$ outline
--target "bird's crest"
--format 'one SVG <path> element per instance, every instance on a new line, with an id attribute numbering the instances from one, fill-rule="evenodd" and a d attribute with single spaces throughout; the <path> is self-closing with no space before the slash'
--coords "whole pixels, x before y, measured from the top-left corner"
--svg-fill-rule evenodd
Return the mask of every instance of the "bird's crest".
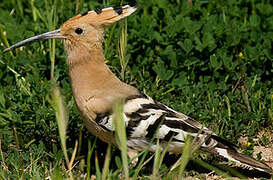
<path id="1" fill-rule="evenodd" d="M 77 21 L 78 23 L 85 22 L 83 23 L 88 23 L 96 25 L 106 25 L 104 26 L 110 25 L 128 16 L 137 10 L 137 5 L 131 3 L 131 4 L 123 6 L 117 6 L 101 9 L 97 9 L 90 11 L 85 12 L 77 15 L 71 18 L 66 22 L 65 21 L 64 25 L 73 22 Z"/>

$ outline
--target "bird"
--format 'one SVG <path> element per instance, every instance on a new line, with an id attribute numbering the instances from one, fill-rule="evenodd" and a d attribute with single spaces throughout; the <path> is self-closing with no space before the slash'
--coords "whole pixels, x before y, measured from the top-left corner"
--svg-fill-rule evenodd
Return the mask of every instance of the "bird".
<path id="1" fill-rule="evenodd" d="M 66 63 L 68 70 L 72 92 L 78 110 L 89 132 L 106 142 L 116 145 L 116 141 L 114 135 L 115 131 L 113 124 L 115 114 L 113 110 L 114 105 L 118 102 L 123 101 L 123 107 L 122 116 L 126 128 L 127 144 L 128 149 L 134 152 L 142 151 L 148 148 L 151 152 L 156 150 L 156 144 L 153 139 L 158 140 L 160 147 L 165 148 L 171 153 L 181 153 L 187 136 L 194 137 L 201 150 L 223 157 L 240 165 L 245 168 L 252 169 L 272 174 L 272 169 L 266 164 L 239 152 L 239 148 L 234 144 L 227 140 L 217 135 L 211 130 L 205 127 L 196 120 L 165 105 L 154 100 L 134 87 L 123 82 L 113 73 L 105 63 L 105 58 L 103 52 L 103 48 L 104 32 L 105 28 L 130 15 L 138 9 L 137 2 L 133 1 L 124 6 L 119 5 L 112 7 L 84 12 L 73 17 L 63 23 L 59 29 L 41 34 L 24 40 L 17 43 L 2 51 L 7 52 L 11 50 L 25 45 L 32 42 L 49 39 L 63 39 L 67 57 Z"/>

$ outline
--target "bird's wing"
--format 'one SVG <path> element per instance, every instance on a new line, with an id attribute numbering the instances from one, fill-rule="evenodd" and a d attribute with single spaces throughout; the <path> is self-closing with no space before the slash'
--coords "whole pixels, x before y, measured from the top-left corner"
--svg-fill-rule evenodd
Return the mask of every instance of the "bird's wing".
<path id="1" fill-rule="evenodd" d="M 193 137 L 195 143 L 204 150 L 211 153 L 219 155 L 237 163 L 244 167 L 257 169 L 261 171 L 270 172 L 271 170 L 268 166 L 250 157 L 244 155 L 237 152 L 237 147 L 232 143 L 218 136 L 195 120 L 164 105 L 143 94 L 140 94 L 127 97 L 124 104 L 123 113 L 123 118 L 125 122 L 127 135 L 127 144 L 130 149 L 140 151 L 148 148 L 152 151 L 155 151 L 156 145 L 153 140 L 158 139 L 162 148 L 167 147 L 168 152 L 181 153 L 186 137 L 189 136 Z M 106 114 L 97 116 L 96 122 L 108 131 L 114 131 L 112 124 L 113 124 L 113 114 Z"/>
<path id="2" fill-rule="evenodd" d="M 204 127 L 199 123 L 191 118 L 181 113 L 177 112 L 170 108 L 156 101 L 144 94 L 140 94 L 127 97 L 124 104 L 123 113 L 123 118 L 125 122 L 128 141 L 128 145 L 130 148 L 130 142 L 132 141 L 132 148 L 137 150 L 141 150 L 146 149 L 148 144 L 150 143 L 152 139 L 158 139 L 162 142 L 167 142 L 172 138 L 172 143 L 175 149 L 170 149 L 170 151 L 179 152 L 183 146 L 186 136 L 190 136 L 194 137 L 199 142 L 201 147 L 213 147 L 217 144 L 216 140 L 209 137 L 217 135 L 213 134 L 214 133 L 205 127 Z M 96 122 L 105 129 L 110 131 L 114 131 L 112 124 L 113 124 L 113 114 L 107 113 L 105 114 L 97 115 Z M 231 148 L 236 146 L 230 143 Z"/>

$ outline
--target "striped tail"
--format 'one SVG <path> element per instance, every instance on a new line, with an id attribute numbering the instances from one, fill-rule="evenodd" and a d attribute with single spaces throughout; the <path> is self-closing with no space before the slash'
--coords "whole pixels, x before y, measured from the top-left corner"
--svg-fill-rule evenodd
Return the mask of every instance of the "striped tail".
<path id="1" fill-rule="evenodd" d="M 267 165 L 266 164 L 255 159 L 251 157 L 238 152 L 237 149 L 236 145 L 234 145 L 226 140 L 214 135 L 212 135 L 212 139 L 216 140 L 218 143 L 213 149 L 209 149 L 205 150 L 207 151 L 214 154 L 219 155 L 225 158 L 234 162 L 238 163 L 239 167 L 240 167 L 251 170 L 252 169 L 253 169 L 270 174 L 272 174 L 273 172 L 271 168 Z"/>

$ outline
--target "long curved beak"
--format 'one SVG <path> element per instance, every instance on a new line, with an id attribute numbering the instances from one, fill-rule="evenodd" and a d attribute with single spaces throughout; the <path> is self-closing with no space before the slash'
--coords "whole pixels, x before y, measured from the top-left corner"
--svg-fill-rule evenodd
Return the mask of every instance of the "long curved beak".
<path id="1" fill-rule="evenodd" d="M 13 49 L 26 45 L 26 44 L 41 40 L 52 39 L 65 39 L 66 37 L 61 34 L 60 29 L 59 29 L 52 31 L 41 34 L 24 40 L 17 43 L 4 50 L 3 49 L 3 53 L 7 52 Z"/>

